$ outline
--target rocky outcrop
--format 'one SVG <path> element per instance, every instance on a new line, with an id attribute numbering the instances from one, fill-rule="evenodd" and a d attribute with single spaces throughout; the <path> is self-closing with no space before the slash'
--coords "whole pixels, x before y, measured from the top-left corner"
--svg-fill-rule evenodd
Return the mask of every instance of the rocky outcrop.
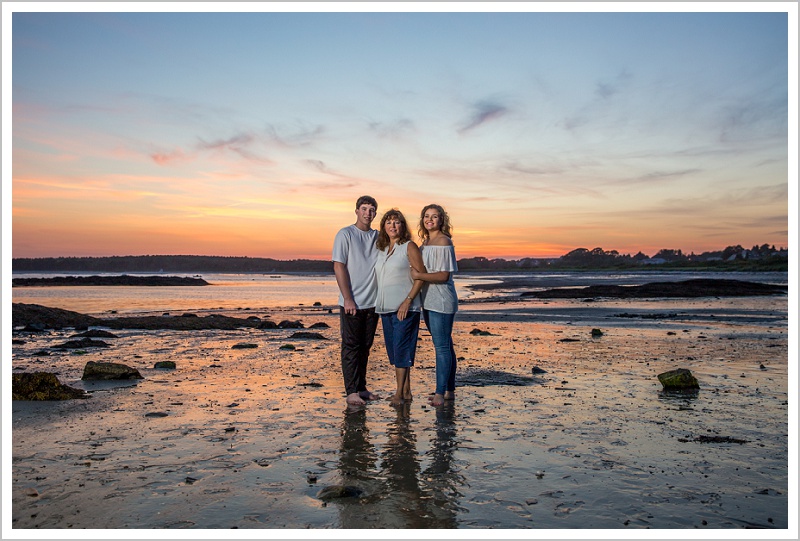
<path id="1" fill-rule="evenodd" d="M 558 288 L 539 291 L 521 292 L 520 297 L 549 298 L 560 298 L 579 299 L 587 297 L 628 298 L 657 298 L 664 297 L 668 298 L 725 297 L 760 296 L 771 295 L 786 295 L 788 290 L 787 286 L 735 280 L 719 279 L 694 279 L 685 281 L 667 282 L 656 282 L 634 286 L 604 285 L 595 285 L 582 288 Z"/>
<path id="2" fill-rule="evenodd" d="M 48 278 L 12 278 L 12 287 L 65 286 L 206 286 L 211 284 L 201 278 L 196 278 L 173 276 L 141 276 L 122 275 L 118 276 L 60 276 Z"/>
<path id="3" fill-rule="evenodd" d="M 85 391 L 64 385 L 60 383 L 55 374 L 44 372 L 34 372 L 32 373 L 18 373 L 12 374 L 12 400 L 36 400 L 40 401 L 78 399 L 89 398 Z"/>
<path id="4" fill-rule="evenodd" d="M 264 320 L 238 318 L 215 314 L 200 317 L 195 314 L 175 316 L 166 315 L 160 316 L 140 316 L 103 319 L 70 311 L 33 304 L 16 303 L 12 304 L 12 323 L 14 327 L 25 327 L 25 332 L 44 332 L 48 329 L 103 327 L 114 329 L 173 330 L 234 330 L 242 328 L 252 328 L 267 329 L 288 328 L 289 324 L 304 327 L 300 322 L 286 322 L 287 326 L 280 327 L 272 321 Z M 88 331 L 93 334 L 98 331 Z"/>
<path id="5" fill-rule="evenodd" d="M 94 340 L 90 338 L 82 338 L 78 340 L 72 340 L 53 346 L 54 349 L 80 349 L 98 347 L 110 347 L 108 343 L 100 340 Z"/>

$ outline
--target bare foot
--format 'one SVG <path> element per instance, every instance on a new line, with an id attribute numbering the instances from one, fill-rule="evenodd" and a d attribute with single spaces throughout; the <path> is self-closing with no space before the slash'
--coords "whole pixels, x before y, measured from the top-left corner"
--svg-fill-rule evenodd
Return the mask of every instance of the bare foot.
<path id="1" fill-rule="evenodd" d="M 412 402 L 413 400 L 413 395 L 409 393 L 410 394 L 406 394 L 403 396 L 403 400 L 406 402 Z"/>
<path id="2" fill-rule="evenodd" d="M 455 395 L 453 391 L 446 391 L 443 397 L 444 400 L 455 400 Z"/>
<path id="3" fill-rule="evenodd" d="M 351 394 L 347 396 L 346 400 L 347 404 L 352 405 L 365 405 L 365 401 L 360 397 L 358 393 L 351 393 Z"/>
<path id="4" fill-rule="evenodd" d="M 364 400 L 378 400 L 379 398 L 378 396 L 367 390 L 358 393 L 358 396 Z"/>
<path id="5" fill-rule="evenodd" d="M 436 407 L 441 406 L 444 404 L 444 399 L 443 395 L 439 394 L 434 394 L 434 396 L 430 399 L 430 403 L 431 405 Z"/>
<path id="6" fill-rule="evenodd" d="M 404 401 L 402 397 L 395 394 L 389 398 L 389 400 L 392 406 L 399 406 L 403 405 Z"/>

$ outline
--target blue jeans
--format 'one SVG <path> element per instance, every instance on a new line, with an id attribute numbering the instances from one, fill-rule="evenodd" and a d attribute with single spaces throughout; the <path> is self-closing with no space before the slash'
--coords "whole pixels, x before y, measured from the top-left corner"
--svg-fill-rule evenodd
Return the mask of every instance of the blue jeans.
<path id="1" fill-rule="evenodd" d="M 431 334 L 435 350 L 436 366 L 436 394 L 442 394 L 455 391 L 455 377 L 457 366 L 457 362 L 452 339 L 452 332 L 455 315 L 427 310 L 423 310 L 423 317 L 426 325 Z"/>
<path id="2" fill-rule="evenodd" d="M 420 313 L 409 311 L 405 319 L 400 321 L 397 316 L 397 312 L 385 314 L 381 314 L 381 320 L 387 354 L 391 365 L 397 368 L 406 368 L 414 365 L 417 344 L 420 319 Z"/>

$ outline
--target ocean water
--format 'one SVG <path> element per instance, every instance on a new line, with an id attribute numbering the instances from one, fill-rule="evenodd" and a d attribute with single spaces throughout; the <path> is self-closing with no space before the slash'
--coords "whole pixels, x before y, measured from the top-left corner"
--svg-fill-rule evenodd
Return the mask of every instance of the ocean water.
<path id="1" fill-rule="evenodd" d="M 212 285 L 206 286 L 104 286 L 12 287 L 12 299 L 14 303 L 36 304 L 94 315 L 113 313 L 124 315 L 186 311 L 231 310 L 258 310 L 319 305 L 326 307 L 336 307 L 338 299 L 338 288 L 333 274 L 312 274 L 304 273 L 282 274 L 191 274 L 171 273 L 170 276 L 200 276 Z M 723 278 L 786 285 L 788 281 L 788 273 L 733 273 L 681 271 L 677 272 L 562 272 L 479 274 L 456 274 L 455 281 L 458 297 L 462 301 L 515 296 L 519 291 L 562 287 L 582 287 L 597 284 L 634 285 L 659 281 L 676 281 L 694 278 Z M 119 275 L 116 273 L 14 273 L 12 278 L 36 278 L 62 276 Z M 489 284 L 495 286 L 508 283 L 510 287 L 487 290 L 472 287 Z"/>

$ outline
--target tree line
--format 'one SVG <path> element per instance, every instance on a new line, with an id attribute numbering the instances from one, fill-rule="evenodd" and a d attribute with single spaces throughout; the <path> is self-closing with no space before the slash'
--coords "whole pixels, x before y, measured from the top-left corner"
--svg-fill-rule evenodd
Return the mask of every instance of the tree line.
<path id="1" fill-rule="evenodd" d="M 639 252 L 633 255 L 620 253 L 615 250 L 577 248 L 558 258 L 525 258 L 514 260 L 479 257 L 458 259 L 459 270 L 464 271 L 574 270 L 647 268 L 647 267 L 734 270 L 788 270 L 788 250 L 763 243 L 746 250 L 740 245 L 730 246 L 718 251 L 704 252 L 700 254 L 686 253 L 679 249 L 663 249 L 651 257 Z M 278 273 L 291 272 L 332 273 L 331 261 L 306 259 L 284 260 L 238 256 L 154 255 L 139 256 L 19 258 L 12 259 L 12 271 L 17 272 L 42 272 L 179 273 Z"/>

